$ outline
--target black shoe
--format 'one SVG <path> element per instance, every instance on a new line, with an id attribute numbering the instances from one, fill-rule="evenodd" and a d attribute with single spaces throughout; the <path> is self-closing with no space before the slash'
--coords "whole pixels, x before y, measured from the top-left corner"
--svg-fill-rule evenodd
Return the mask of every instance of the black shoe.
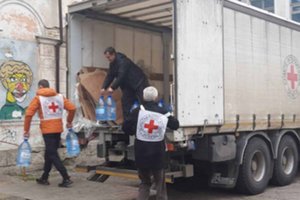
<path id="1" fill-rule="evenodd" d="M 36 182 L 41 185 L 50 185 L 49 181 L 45 179 L 39 178 L 35 180 L 37 181 Z"/>
<path id="2" fill-rule="evenodd" d="M 65 179 L 61 182 L 63 183 L 58 184 L 59 187 L 70 187 L 73 182 L 74 181 L 72 181 L 69 179 Z"/>

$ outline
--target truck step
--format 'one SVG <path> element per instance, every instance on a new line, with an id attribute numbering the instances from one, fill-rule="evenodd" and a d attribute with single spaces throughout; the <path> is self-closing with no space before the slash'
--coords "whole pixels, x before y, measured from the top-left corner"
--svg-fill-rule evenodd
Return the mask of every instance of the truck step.
<path id="1" fill-rule="evenodd" d="M 136 170 L 122 169 L 118 168 L 106 167 L 97 167 L 96 172 L 96 174 L 120 177 L 131 179 L 139 179 L 138 174 Z M 183 175 L 184 174 L 180 171 L 176 172 L 166 172 L 165 178 L 165 182 L 168 183 L 174 183 L 175 178 L 182 177 Z"/>

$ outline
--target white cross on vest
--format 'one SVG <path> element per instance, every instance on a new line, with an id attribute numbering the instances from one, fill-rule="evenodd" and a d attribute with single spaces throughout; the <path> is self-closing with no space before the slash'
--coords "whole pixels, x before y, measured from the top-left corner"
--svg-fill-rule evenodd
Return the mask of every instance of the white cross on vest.
<path id="1" fill-rule="evenodd" d="M 41 96 L 39 96 L 40 101 L 42 109 L 43 117 L 45 119 L 57 119 L 62 118 L 64 104 L 63 103 L 63 97 L 61 94 L 57 94 L 59 95 L 49 97 Z"/>
<path id="2" fill-rule="evenodd" d="M 139 111 L 137 127 L 137 139 L 142 141 L 151 142 L 158 142 L 163 140 L 164 138 L 168 120 L 168 116 L 170 116 L 170 112 L 164 115 L 156 112 L 148 111 L 142 106 L 140 106 L 141 110 Z"/>

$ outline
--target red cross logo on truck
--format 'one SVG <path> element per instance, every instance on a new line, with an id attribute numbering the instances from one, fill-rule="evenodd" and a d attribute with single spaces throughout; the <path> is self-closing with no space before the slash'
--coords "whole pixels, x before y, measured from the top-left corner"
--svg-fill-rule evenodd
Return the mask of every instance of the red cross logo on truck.
<path id="1" fill-rule="evenodd" d="M 50 106 L 47 107 L 51 110 L 52 110 L 52 112 L 56 113 L 56 109 L 60 108 L 58 107 L 60 106 L 56 105 L 53 101 Z"/>
<path id="2" fill-rule="evenodd" d="M 146 127 L 148 129 L 148 133 L 151 134 L 152 134 L 152 133 L 154 129 L 158 129 L 158 127 L 159 126 L 155 125 L 154 120 L 150 120 L 150 123 L 149 124 L 145 124 L 144 127 L 145 129 Z"/>
<path id="3" fill-rule="evenodd" d="M 298 75 L 295 70 L 295 67 L 292 63 L 290 66 L 290 72 L 287 73 L 287 80 L 291 82 L 291 87 L 294 91 L 296 83 L 298 80 Z"/>
<path id="4" fill-rule="evenodd" d="M 283 71 L 283 77 L 282 75 L 284 85 L 287 92 L 288 97 L 295 99 L 300 93 L 300 83 L 298 79 L 299 79 L 300 71 L 300 65 L 298 60 L 295 56 L 291 55 L 288 55 L 284 60 L 282 69 Z"/>

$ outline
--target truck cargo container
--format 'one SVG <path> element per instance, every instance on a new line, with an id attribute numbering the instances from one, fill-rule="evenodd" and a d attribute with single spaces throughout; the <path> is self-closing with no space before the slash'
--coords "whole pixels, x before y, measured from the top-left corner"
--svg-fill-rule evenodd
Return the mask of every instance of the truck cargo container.
<path id="1" fill-rule="evenodd" d="M 135 61 L 147 72 L 152 84 L 157 87 L 165 102 L 169 102 L 174 109 L 174 115 L 179 119 L 181 129 L 167 133 L 168 160 L 166 164 L 168 182 L 172 182 L 177 178 L 197 176 L 204 170 L 209 175 L 209 184 L 215 187 L 236 188 L 247 194 L 262 193 L 270 182 L 280 186 L 289 184 L 293 181 L 298 169 L 300 133 L 300 103 L 299 99 L 300 85 L 299 77 L 300 71 L 300 25 L 269 12 L 232 0 L 120 0 L 116 1 L 102 0 L 89 0 L 69 6 L 68 25 L 68 45 L 69 85 L 74 86 L 76 74 L 82 67 L 89 66 L 108 68 L 108 63 L 102 53 L 107 46 L 114 46 L 116 50 L 124 53 Z M 123 169 L 116 167 L 134 160 L 132 144 L 134 138 L 128 138 L 116 127 L 105 128 L 101 127 L 98 149 L 99 157 L 104 157 L 113 164 L 113 155 L 118 155 L 119 164 L 96 168 L 96 173 L 103 182 L 109 175 L 123 175 L 130 178 L 136 177 L 131 168 Z M 68 93 L 73 94 L 75 89 L 71 88 Z"/>

